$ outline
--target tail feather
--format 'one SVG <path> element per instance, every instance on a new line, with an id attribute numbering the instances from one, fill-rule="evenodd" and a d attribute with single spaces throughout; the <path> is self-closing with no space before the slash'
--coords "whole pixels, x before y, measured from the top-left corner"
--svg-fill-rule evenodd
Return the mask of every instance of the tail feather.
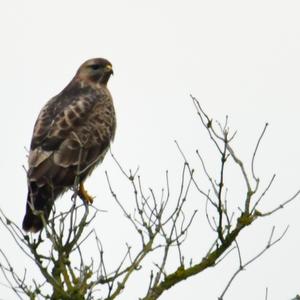
<path id="1" fill-rule="evenodd" d="M 43 217 L 47 223 L 54 201 L 55 196 L 51 190 L 47 186 L 39 187 L 31 183 L 28 193 L 26 207 L 26 213 L 24 217 L 22 226 L 25 231 L 36 232 L 40 231 L 43 227 L 43 223 L 41 215 L 41 211 L 43 213 Z"/>

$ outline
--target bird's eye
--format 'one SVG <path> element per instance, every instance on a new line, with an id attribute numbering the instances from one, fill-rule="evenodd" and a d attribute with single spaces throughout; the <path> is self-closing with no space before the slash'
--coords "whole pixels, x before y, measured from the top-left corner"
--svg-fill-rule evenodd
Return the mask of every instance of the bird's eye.
<path id="1" fill-rule="evenodd" d="M 91 65 L 90 68 L 94 69 L 92 70 L 97 70 L 101 68 L 101 65 L 97 64 L 93 64 L 95 65 Z"/>

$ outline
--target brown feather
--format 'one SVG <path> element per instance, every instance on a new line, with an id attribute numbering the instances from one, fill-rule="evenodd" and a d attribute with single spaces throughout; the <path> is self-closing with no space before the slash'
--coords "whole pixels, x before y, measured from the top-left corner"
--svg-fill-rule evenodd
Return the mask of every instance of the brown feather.
<path id="1" fill-rule="evenodd" d="M 92 171 L 103 159 L 115 134 L 116 122 L 112 98 L 106 84 L 112 72 L 110 63 L 103 59 L 92 59 L 82 65 L 73 79 L 63 91 L 47 103 L 41 111 L 35 124 L 28 161 L 29 166 L 28 177 L 29 197 L 33 205 L 40 209 L 45 207 L 45 214 L 48 218 L 54 200 L 67 188 L 73 186 L 79 170 L 79 180 L 83 181 Z M 31 210 L 27 202 L 27 210 L 23 225 L 24 230 L 39 231 L 41 223 L 32 217 Z M 49 200 L 50 190 L 54 190 L 53 197 Z M 33 220 L 30 226 L 29 214 Z M 92 66 L 100 66 L 99 71 Z"/>

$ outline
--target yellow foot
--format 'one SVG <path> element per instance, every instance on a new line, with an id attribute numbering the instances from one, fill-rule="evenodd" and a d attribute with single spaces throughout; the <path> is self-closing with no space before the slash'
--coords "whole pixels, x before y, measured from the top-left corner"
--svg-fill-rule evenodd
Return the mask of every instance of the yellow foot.
<path id="1" fill-rule="evenodd" d="M 90 196 L 84 188 L 84 186 L 82 182 L 81 181 L 79 188 L 79 193 L 78 193 L 81 199 L 85 201 L 88 204 L 92 204 L 94 199 L 94 197 Z"/>

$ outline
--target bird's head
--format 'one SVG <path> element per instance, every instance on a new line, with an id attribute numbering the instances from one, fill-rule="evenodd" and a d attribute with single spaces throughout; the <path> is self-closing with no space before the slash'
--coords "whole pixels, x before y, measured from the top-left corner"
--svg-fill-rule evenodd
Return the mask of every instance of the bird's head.
<path id="1" fill-rule="evenodd" d="M 110 77 L 113 73 L 112 65 L 108 60 L 101 58 L 93 58 L 95 59 L 90 59 L 83 63 L 78 70 L 76 76 L 77 77 L 81 80 L 94 83 L 107 84 L 108 81 Z"/>

